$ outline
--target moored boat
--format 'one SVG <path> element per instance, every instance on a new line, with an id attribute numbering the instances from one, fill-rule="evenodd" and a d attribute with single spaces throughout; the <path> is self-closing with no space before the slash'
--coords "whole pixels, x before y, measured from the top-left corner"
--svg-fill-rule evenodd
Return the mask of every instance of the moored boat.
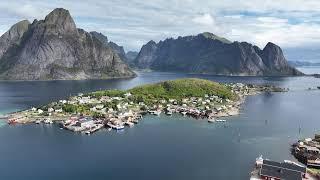
<path id="1" fill-rule="evenodd" d="M 217 121 L 213 118 L 209 118 L 208 121 L 209 123 L 213 123 Z"/>
<path id="2" fill-rule="evenodd" d="M 226 120 L 223 120 L 219 119 L 221 120 L 216 120 L 216 122 L 226 122 Z"/>

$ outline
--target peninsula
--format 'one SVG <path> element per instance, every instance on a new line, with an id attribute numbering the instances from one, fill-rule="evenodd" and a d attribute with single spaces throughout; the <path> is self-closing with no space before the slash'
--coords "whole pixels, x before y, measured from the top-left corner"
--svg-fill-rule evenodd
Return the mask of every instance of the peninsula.
<path id="1" fill-rule="evenodd" d="M 241 105 L 244 101 L 246 96 L 250 95 L 254 95 L 261 92 L 283 92 L 287 90 L 285 89 L 267 85 L 247 85 L 239 83 L 233 84 L 224 84 L 202 79 L 189 78 L 183 79 L 172 80 L 140 86 L 127 90 L 107 90 L 94 92 L 86 94 L 79 94 L 57 102 L 53 102 L 43 106 L 22 111 L 9 115 L 8 124 L 25 123 L 53 123 L 53 121 L 60 122 L 61 126 L 66 129 L 78 132 L 85 132 L 89 134 L 103 127 L 107 127 L 119 130 L 124 128 L 125 125 L 132 126 L 136 123 L 146 114 L 151 114 L 159 116 L 162 113 L 170 116 L 174 113 L 178 113 L 184 116 L 188 116 L 206 119 L 210 122 L 220 122 L 225 121 L 218 118 L 230 116 L 238 115 Z"/>

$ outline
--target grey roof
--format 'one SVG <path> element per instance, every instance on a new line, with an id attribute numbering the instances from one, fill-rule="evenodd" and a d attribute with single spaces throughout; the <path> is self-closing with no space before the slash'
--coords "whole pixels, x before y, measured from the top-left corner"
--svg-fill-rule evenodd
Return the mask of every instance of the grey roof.
<path id="1" fill-rule="evenodd" d="M 280 167 L 265 165 L 263 164 L 260 170 L 260 175 L 271 177 L 278 178 L 282 180 L 302 180 L 302 176 L 300 172 L 290 170 L 281 168 Z"/>
<path id="2" fill-rule="evenodd" d="M 306 173 L 306 167 L 303 167 L 289 163 L 283 163 L 267 160 L 263 160 L 263 164 L 265 165 L 277 167 L 286 169 L 302 173 Z"/>

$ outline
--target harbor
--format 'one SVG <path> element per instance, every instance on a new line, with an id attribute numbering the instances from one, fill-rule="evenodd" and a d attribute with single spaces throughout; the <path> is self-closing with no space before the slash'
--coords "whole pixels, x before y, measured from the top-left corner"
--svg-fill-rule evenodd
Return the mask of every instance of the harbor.
<path id="1" fill-rule="evenodd" d="M 76 133 L 59 127 L 59 120 L 66 120 L 73 116 L 57 117 L 52 113 L 50 117 L 54 124 L 36 124 L 32 122 L 10 126 L 5 125 L 0 128 L 0 138 L 4 145 L 0 150 L 3 155 L 0 159 L 5 165 L 1 171 L 1 178 L 21 180 L 26 178 L 36 179 L 40 176 L 47 179 L 101 179 L 106 178 L 123 180 L 128 178 L 145 180 L 152 179 L 183 179 L 188 180 L 201 179 L 205 180 L 216 179 L 234 179 L 245 180 L 249 179 L 255 158 L 261 154 L 266 158 L 281 162 L 285 159 L 293 160 L 289 150 L 290 144 L 300 138 L 313 136 L 319 123 L 318 119 L 319 91 L 305 91 L 306 87 L 314 87 L 317 83 L 315 78 L 276 78 L 226 77 L 206 76 L 213 80 L 227 83 L 237 81 L 244 84 L 260 82 L 277 86 L 290 88 L 289 93 L 260 93 L 255 96 L 247 96 L 245 102 L 241 107 L 240 114 L 235 116 L 216 118 L 214 119 L 225 119 L 228 127 L 224 129 L 224 123 L 208 123 L 206 118 L 197 120 L 190 116 L 174 113 L 170 116 L 163 112 L 159 116 L 151 115 L 144 111 L 143 119 L 132 127 L 126 126 L 124 130 L 118 131 L 105 127 L 87 137 L 86 132 Z M 136 80 L 95 81 L 67 82 L 63 81 L 53 82 L 34 82 L 32 86 L 25 86 L 23 82 L 1 84 L 1 92 L 6 95 L 0 103 L 3 113 L 29 109 L 33 107 L 39 108 L 53 101 L 68 100 L 68 96 L 77 96 L 79 91 L 85 93 L 102 89 L 129 89 L 139 84 L 152 82 L 149 77 L 155 78 L 159 81 L 182 77 L 175 74 L 161 74 L 153 72 Z M 135 167 L 143 160 L 138 166 L 145 171 L 139 172 Z M 297 134 L 299 124 L 302 128 L 301 134 Z M 37 173 L 30 173 L 32 169 L 37 169 Z M 10 91 L 13 87 L 20 91 Z M 93 173 L 81 173 L 79 169 L 84 171 Z M 172 169 L 178 169 L 173 173 Z M 267 118 L 268 124 L 264 123 Z M 117 157 L 116 161 L 112 160 Z"/>

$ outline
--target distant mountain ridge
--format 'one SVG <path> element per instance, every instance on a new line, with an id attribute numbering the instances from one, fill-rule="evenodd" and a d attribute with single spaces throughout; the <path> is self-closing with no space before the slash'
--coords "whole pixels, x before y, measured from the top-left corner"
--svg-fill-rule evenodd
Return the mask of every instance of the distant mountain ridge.
<path id="1" fill-rule="evenodd" d="M 89 33 L 81 29 L 77 29 L 75 24 L 68 10 L 61 8 L 57 8 L 47 15 L 44 20 L 34 20 L 32 24 L 26 20 L 19 22 L 11 27 L 12 28 L 0 37 L 0 79 L 17 80 L 40 80 L 63 79 L 99 79 L 119 77 L 131 77 L 136 75 L 121 59 L 118 54 L 113 51 L 111 47 L 106 45 Z"/>
<path id="2" fill-rule="evenodd" d="M 137 57 L 134 62 L 135 66 L 142 69 L 148 69 L 164 71 L 175 71 L 191 73 L 197 73 L 223 75 L 238 75 L 261 76 L 275 76 L 298 75 L 302 75 L 302 73 L 290 66 L 284 56 L 280 47 L 270 42 L 262 50 L 258 47 L 246 42 L 232 42 L 224 38 L 220 37 L 208 32 L 207 32 L 192 36 L 179 37 L 176 39 L 171 38 L 158 42 L 150 41 L 142 47 Z"/>
<path id="3" fill-rule="evenodd" d="M 288 61 L 289 64 L 294 67 L 310 66 L 320 66 L 320 63 L 313 62 L 303 61 Z"/>
<path id="4" fill-rule="evenodd" d="M 101 33 L 100 33 L 93 31 L 94 32 L 90 32 L 92 36 L 96 37 L 98 39 L 103 43 L 108 46 L 110 46 L 113 50 L 113 51 L 117 53 L 122 60 L 130 65 L 132 65 L 133 61 L 136 57 L 138 54 L 138 52 L 130 51 L 128 51 L 128 53 L 125 52 L 124 47 L 117 44 L 113 42 L 108 40 L 107 36 L 106 36 Z"/>

